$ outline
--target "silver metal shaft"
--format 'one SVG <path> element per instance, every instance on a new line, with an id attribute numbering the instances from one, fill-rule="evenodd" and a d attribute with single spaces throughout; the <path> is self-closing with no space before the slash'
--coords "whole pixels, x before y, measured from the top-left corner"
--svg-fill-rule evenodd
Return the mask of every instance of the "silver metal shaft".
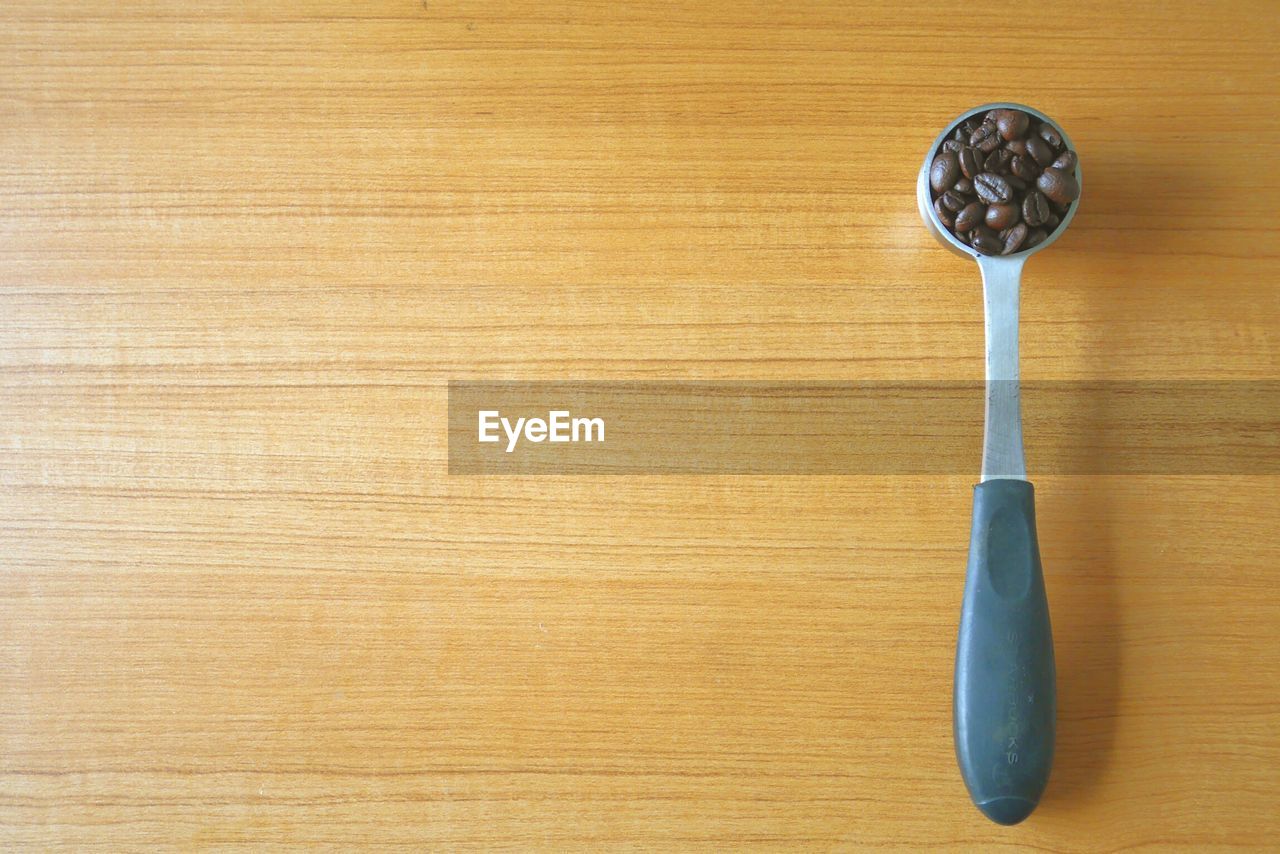
<path id="1" fill-rule="evenodd" d="M 1020 280 L 1024 258 L 980 257 L 979 262 L 983 277 L 986 349 L 985 354 L 986 386 L 985 426 L 981 480 L 1006 479 L 1027 480 L 1021 429 L 1018 342 Z"/>

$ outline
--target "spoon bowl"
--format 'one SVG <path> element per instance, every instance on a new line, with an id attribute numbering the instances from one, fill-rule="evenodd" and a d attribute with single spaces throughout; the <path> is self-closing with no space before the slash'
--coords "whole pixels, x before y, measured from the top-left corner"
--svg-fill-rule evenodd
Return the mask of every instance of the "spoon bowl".
<path id="1" fill-rule="evenodd" d="M 982 261 L 992 261 L 1024 259 L 1046 248 L 1058 239 L 1074 218 L 1080 199 L 1073 200 L 1055 231 L 1038 245 L 1006 256 L 984 255 L 956 238 L 940 221 L 934 208 L 929 181 L 929 172 L 931 165 L 943 142 L 950 138 L 954 131 L 967 120 L 982 116 L 990 110 L 1007 109 L 1022 111 L 1041 122 L 1045 122 L 1053 126 L 1061 136 L 1066 149 L 1075 150 L 1074 144 L 1058 123 L 1046 115 L 1030 107 L 1014 103 L 1002 102 L 983 105 L 964 112 L 947 125 L 933 142 L 925 156 L 917 181 L 917 202 L 919 211 L 926 227 L 941 244 L 960 255 Z M 1083 185 L 1081 167 L 1077 162 L 1074 173 L 1083 193 Z"/>

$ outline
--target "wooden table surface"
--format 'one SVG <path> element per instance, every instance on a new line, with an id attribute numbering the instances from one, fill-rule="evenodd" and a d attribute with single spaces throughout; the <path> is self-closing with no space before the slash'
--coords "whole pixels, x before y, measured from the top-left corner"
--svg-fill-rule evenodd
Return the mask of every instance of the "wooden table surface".
<path id="1" fill-rule="evenodd" d="M 1161 474 L 1037 477 L 1040 531 L 1059 662 L 1059 751 L 1050 790 L 1029 823 L 998 829 L 970 807 L 951 754 L 950 687 L 973 472 L 951 476 L 459 477 L 446 474 L 446 390 L 449 379 L 971 379 L 981 375 L 982 329 L 976 270 L 929 240 L 914 210 L 913 183 L 927 141 L 959 110 L 994 99 L 1030 103 L 1059 119 L 1079 144 L 1085 200 L 1069 234 L 1028 265 L 1022 336 L 1025 377 L 1233 380 L 1279 378 L 1280 14 L 1272 2 L 1137 4 L 854 3 L 212 2 L 9 1 L 0 9 L 0 843 L 11 850 L 272 845 L 518 849 L 864 848 L 1089 851 L 1271 847 L 1280 831 L 1280 476 Z"/>

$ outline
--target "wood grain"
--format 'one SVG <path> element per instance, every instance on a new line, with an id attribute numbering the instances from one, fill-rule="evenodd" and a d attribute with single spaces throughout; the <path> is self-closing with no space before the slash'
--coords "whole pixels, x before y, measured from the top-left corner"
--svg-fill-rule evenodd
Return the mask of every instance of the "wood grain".
<path id="1" fill-rule="evenodd" d="M 966 379 L 981 375 L 982 340 L 976 271 L 930 242 L 914 213 L 913 176 L 935 130 L 963 108 L 994 99 L 1027 102 L 1060 119 L 1080 146 L 1085 202 L 1068 235 L 1027 267 L 1023 369 L 1030 378 L 1275 379 L 1280 371 L 1280 262 L 1273 209 L 1280 190 L 1280 16 L 1271 2 L 1035 5 L 866 3 L 211 2 L 12 2 L 0 11 L 0 840 L 10 850 L 272 846 L 566 849 L 1222 850 L 1273 845 L 1280 832 L 1280 477 L 1041 477 L 1038 508 L 1060 669 L 1059 755 L 1050 792 L 1026 826 L 999 830 L 969 807 L 951 755 L 949 692 L 972 477 L 449 478 L 444 400 L 448 379 Z"/>

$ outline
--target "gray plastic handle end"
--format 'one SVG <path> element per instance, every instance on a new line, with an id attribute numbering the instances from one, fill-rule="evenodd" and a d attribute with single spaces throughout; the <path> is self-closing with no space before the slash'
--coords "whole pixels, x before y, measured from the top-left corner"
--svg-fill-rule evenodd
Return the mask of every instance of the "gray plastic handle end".
<path id="1" fill-rule="evenodd" d="M 956 753 L 962 775 L 975 805 L 994 822 L 1009 825 L 1022 821 L 1034 810 L 1048 782 L 1054 752 L 1056 693 L 1052 637 L 1035 525 L 1033 486 L 1024 480 L 988 480 L 975 487 L 971 540 L 956 659 L 953 718 Z"/>

